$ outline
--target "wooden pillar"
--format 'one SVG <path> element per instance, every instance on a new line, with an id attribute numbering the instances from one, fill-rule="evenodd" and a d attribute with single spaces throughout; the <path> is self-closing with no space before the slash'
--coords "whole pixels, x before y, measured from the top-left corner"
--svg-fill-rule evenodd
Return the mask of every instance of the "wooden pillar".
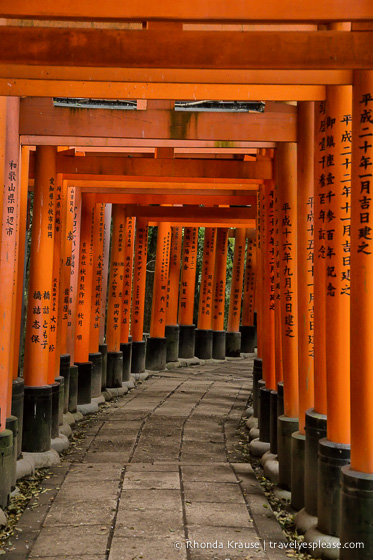
<path id="1" fill-rule="evenodd" d="M 227 256 L 228 240 L 228 228 L 218 228 L 217 232 L 214 280 L 213 303 L 212 325 L 213 333 L 213 359 L 225 359 L 226 345 L 226 334 L 224 329 L 225 307 L 226 281 Z"/>
<path id="2" fill-rule="evenodd" d="M 372 159 L 373 155 L 373 71 L 354 71 L 352 131 L 351 258 L 351 348 L 353 352 L 351 356 L 351 464 L 343 467 L 341 511 L 341 560 L 362 560 L 373 556 L 373 541 L 372 534 L 373 512 L 372 504 L 373 488 L 373 372 L 372 344 L 373 340 L 372 325 L 373 301 L 372 295 L 373 277 L 373 243 L 372 228 L 373 218 L 371 202 L 373 183 Z M 349 547 L 351 542 L 364 543 L 364 548 L 354 551 Z"/>
<path id="3" fill-rule="evenodd" d="M 107 300 L 107 291 L 109 268 L 110 240 L 112 210 L 112 204 L 106 204 L 105 209 L 104 228 L 103 251 L 102 287 L 101 307 L 100 314 L 100 332 L 99 330 L 100 347 L 106 345 L 105 329 Z M 100 348 L 101 353 L 104 348 Z"/>
<path id="4" fill-rule="evenodd" d="M 282 354 L 283 372 L 284 414 L 278 418 L 278 434 L 279 482 L 281 486 L 290 489 L 292 486 L 291 473 L 292 451 L 292 433 L 298 429 L 298 323 L 297 300 L 297 151 L 296 144 L 285 143 L 276 145 L 276 176 L 278 191 L 278 206 L 280 230 L 279 238 L 280 246 L 280 279 Z"/>
<path id="5" fill-rule="evenodd" d="M 67 355 L 67 334 L 69 319 L 71 314 L 70 303 L 70 289 L 71 269 L 72 255 L 73 233 L 74 212 L 75 200 L 75 187 L 67 187 L 67 182 L 63 180 L 63 200 L 65 201 L 63 206 L 62 223 L 61 250 L 61 269 L 60 290 L 58 320 L 58 329 L 60 340 L 60 355 Z"/>
<path id="6" fill-rule="evenodd" d="M 138 219 L 136 225 L 135 254 L 133 282 L 132 308 L 131 319 L 132 349 L 132 373 L 142 373 L 145 369 L 145 343 L 143 339 L 144 308 L 145 300 L 146 271 L 148 240 L 148 226 L 145 221 Z"/>
<path id="7" fill-rule="evenodd" d="M 298 285 L 298 348 L 299 412 L 299 433 L 305 436 L 305 412 L 314 406 L 314 305 L 313 282 L 314 252 L 313 253 L 314 234 L 314 105 L 311 101 L 298 104 L 298 121 L 297 180 L 298 184 L 297 207 L 297 228 L 298 242 L 297 263 Z"/>
<path id="8" fill-rule="evenodd" d="M 20 150 L 19 141 L 19 98 L 9 97 L 6 101 L 6 117 L 2 112 L 3 130 L 4 134 L 4 117 L 5 119 L 5 145 L 3 135 L 2 142 L 4 148 L 3 171 L 2 214 L 0 261 L 1 285 L 0 312 L 0 333 L 1 337 L 0 356 L 0 413 L 1 417 L 0 430 L 4 432 L 6 425 L 6 419 L 11 413 L 11 407 L 13 372 L 12 349 L 13 345 L 12 334 L 12 324 L 15 325 L 15 301 L 14 286 L 16 279 L 16 274 L 18 234 L 19 207 L 20 191 L 19 187 L 20 177 L 19 154 Z M 1 107 L 4 109 L 4 102 Z"/>
<path id="9" fill-rule="evenodd" d="M 107 328 L 106 337 L 108 352 L 120 352 L 121 314 L 122 296 L 124 269 L 124 241 L 125 213 L 124 206 L 116 204 L 112 208 L 113 228 L 111 248 L 110 271 L 108 293 Z"/>
<path id="10" fill-rule="evenodd" d="M 215 265 L 216 242 L 217 228 L 205 228 L 205 233 L 203 255 L 199 300 L 197 329 L 195 335 L 195 355 L 202 359 L 211 359 L 213 350 L 212 313 L 214 273 Z"/>
<path id="11" fill-rule="evenodd" d="M 49 338 L 51 319 L 50 309 L 52 288 L 54 238 L 54 200 L 56 184 L 56 160 L 57 148 L 53 146 L 38 146 L 36 150 L 34 198 L 31 249 L 29 275 L 29 293 L 25 348 L 24 373 L 25 384 L 29 386 L 40 386 L 48 384 Z"/>
<path id="12" fill-rule="evenodd" d="M 237 228 L 235 238 L 234 256 L 232 274 L 231 292 L 230 296 L 227 331 L 226 346 L 226 356 L 240 356 L 241 336 L 239 329 L 241 312 L 241 305 L 243 285 L 244 263 L 246 240 L 246 228 Z"/>
<path id="13" fill-rule="evenodd" d="M 182 245 L 182 226 L 171 227 L 170 267 L 169 270 L 169 274 L 167 294 L 166 317 L 166 325 L 174 326 L 177 325 L 178 319 L 178 302 L 180 278 L 181 249 Z"/>
<path id="14" fill-rule="evenodd" d="M 195 326 L 193 323 L 196 271 L 198 233 L 198 228 L 185 227 L 184 232 L 183 247 L 181 265 L 181 275 L 179 305 L 179 322 L 180 328 L 179 351 L 179 357 L 184 358 L 193 358 L 195 350 Z"/>
<path id="15" fill-rule="evenodd" d="M 67 352 L 70 356 L 70 362 L 72 366 L 74 366 L 76 330 L 77 304 L 78 283 L 79 273 L 80 247 L 82 208 L 82 198 L 80 188 L 75 188 L 73 225 L 72 230 L 72 243 L 71 252 L 70 275 L 69 302 L 69 313 L 67 327 Z"/>
<path id="16" fill-rule="evenodd" d="M 75 343 L 75 354 L 74 359 L 76 363 L 85 363 L 89 362 L 89 353 L 91 310 L 92 287 L 93 267 L 93 233 L 95 226 L 94 216 L 95 204 L 95 194 L 85 194 L 82 198 L 81 225 L 80 238 L 79 263 L 76 272 L 78 281 L 77 288 L 76 320 Z"/>
<path id="17" fill-rule="evenodd" d="M 133 271 L 134 242 L 135 236 L 135 226 L 136 220 L 132 217 L 127 217 L 125 223 L 125 230 L 124 241 L 125 245 L 124 250 L 124 277 L 122 295 L 122 309 L 121 332 L 121 339 L 120 337 L 121 344 L 128 344 L 129 339 L 131 304 L 132 283 Z"/>
<path id="18" fill-rule="evenodd" d="M 91 302 L 91 320 L 90 325 L 89 348 L 90 354 L 97 353 L 99 348 L 99 335 L 102 287 L 103 253 L 104 231 L 105 209 L 105 203 L 96 203 L 94 210 L 94 220 L 95 226 L 93 232 L 93 282 Z"/>
<path id="19" fill-rule="evenodd" d="M 50 312 L 49 352 L 48 375 L 48 383 L 52 384 L 59 375 L 60 365 L 60 334 L 58 331 L 58 299 L 60 284 L 60 280 L 62 268 L 61 261 L 61 239 L 62 235 L 61 226 L 62 198 L 62 183 L 63 181 L 62 174 L 57 174 L 55 190 L 55 209 L 54 236 L 53 259 L 52 289 L 51 293 Z"/>
<path id="20" fill-rule="evenodd" d="M 169 263 L 170 254 L 171 232 L 170 224 L 166 222 L 158 223 L 155 270 L 154 272 L 153 293 L 151 314 L 150 337 L 147 342 L 146 359 L 146 369 L 153 370 L 160 370 L 165 369 L 167 352 L 165 332 L 166 316 L 167 289 L 168 285 Z"/>
<path id="21" fill-rule="evenodd" d="M 242 317 L 242 326 L 254 326 L 255 297 L 256 262 L 256 238 L 249 238 L 247 244 L 246 263 L 245 267 L 243 300 Z"/>
<path id="22" fill-rule="evenodd" d="M 260 184 L 257 194 L 257 218 L 256 222 L 257 230 L 257 244 L 256 248 L 257 258 L 257 275 L 255 288 L 256 292 L 255 298 L 257 315 L 257 355 L 259 359 L 262 359 L 262 340 L 263 336 L 262 321 L 263 323 L 262 314 L 262 297 L 263 277 L 262 254 L 262 228 L 263 230 L 262 221 L 262 192 L 263 188 Z"/>

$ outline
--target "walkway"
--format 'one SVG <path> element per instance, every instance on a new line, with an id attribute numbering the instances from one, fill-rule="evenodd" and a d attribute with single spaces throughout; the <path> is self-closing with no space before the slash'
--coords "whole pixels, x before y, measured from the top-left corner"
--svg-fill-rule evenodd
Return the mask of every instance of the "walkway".
<path id="1" fill-rule="evenodd" d="M 45 482 L 46 491 L 40 495 L 38 506 L 25 511 L 18 526 L 18 539 L 11 539 L 13 546 L 6 556 L 10 560 L 30 558 L 77 560 L 190 560 L 285 559 L 285 552 L 276 550 L 263 551 L 261 539 L 276 541 L 283 540 L 282 534 L 250 467 L 240 456 L 237 429 L 251 389 L 252 359 L 178 369 L 157 374 L 108 409 L 101 417 L 92 422 L 85 438 Z M 204 543 L 223 544 L 224 549 L 203 549 Z M 241 542 L 254 548 L 240 550 Z M 186 550 L 185 540 L 192 541 Z"/>

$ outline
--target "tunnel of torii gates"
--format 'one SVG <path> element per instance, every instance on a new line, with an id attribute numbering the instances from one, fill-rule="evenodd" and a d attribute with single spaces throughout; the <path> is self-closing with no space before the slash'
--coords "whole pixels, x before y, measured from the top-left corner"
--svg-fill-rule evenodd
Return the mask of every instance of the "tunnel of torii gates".
<path id="1" fill-rule="evenodd" d="M 22 452 L 48 451 L 59 431 L 64 413 L 100 395 L 106 387 L 120 387 L 134 373 L 165 368 L 166 362 L 191 357 L 222 359 L 258 349 L 254 364 L 253 412 L 259 423 L 259 445 L 278 456 L 279 486 L 290 490 L 299 530 L 341 544 L 340 559 L 373 559 L 373 213 L 371 186 L 373 171 L 373 3 L 365 0 L 302 1 L 292 0 L 245 4 L 202 0 L 122 2 L 14 0 L 0 3 L 0 160 L 3 182 L 0 267 L 1 505 L 5 506 L 15 481 L 15 462 Z M 148 226 L 158 227 L 153 292 L 145 294 Z M 56 106 L 52 99 L 132 100 L 131 107 Z M 259 101 L 255 110 L 199 110 L 197 101 Z M 228 324 L 224 329 L 228 237 L 235 237 Z M 201 282 L 196 286 L 196 250 L 199 227 L 205 228 Z M 143 334 L 145 297 L 152 298 L 150 337 Z M 31 197 L 33 201 L 31 245 L 26 253 Z M 175 101 L 194 100 L 185 110 L 176 110 Z M 199 298 L 197 325 L 193 323 L 195 291 Z M 23 312 L 23 292 L 28 292 L 26 319 Z M 363 541 L 364 549 L 343 545 Z M 19 352 L 24 352 L 23 372 L 19 366 Z"/>

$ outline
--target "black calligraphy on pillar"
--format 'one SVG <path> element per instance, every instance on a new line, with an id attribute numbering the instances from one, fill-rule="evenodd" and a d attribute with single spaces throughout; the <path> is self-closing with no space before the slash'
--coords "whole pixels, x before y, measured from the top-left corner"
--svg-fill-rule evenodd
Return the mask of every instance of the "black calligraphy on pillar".
<path id="1" fill-rule="evenodd" d="M 359 209 L 358 252 L 363 255 L 370 255 L 372 252 L 372 227 L 371 204 L 372 166 L 371 155 L 371 149 L 373 145 L 373 98 L 371 92 L 364 93 L 360 101 L 361 108 L 360 112 L 359 157 L 359 180 L 360 186 Z"/>

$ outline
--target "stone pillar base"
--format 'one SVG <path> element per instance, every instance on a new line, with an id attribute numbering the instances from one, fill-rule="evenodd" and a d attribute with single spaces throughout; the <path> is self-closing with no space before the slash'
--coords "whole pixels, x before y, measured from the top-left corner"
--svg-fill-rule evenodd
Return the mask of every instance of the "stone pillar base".
<path id="1" fill-rule="evenodd" d="M 51 439 L 57 438 L 59 434 L 59 398 L 60 386 L 58 382 L 50 384 L 52 391 L 52 414 L 51 435 Z"/>
<path id="2" fill-rule="evenodd" d="M 277 438 L 279 469 L 279 486 L 287 490 L 291 490 L 291 442 L 292 438 L 291 437 L 292 433 L 297 431 L 299 425 L 298 418 L 291 418 L 283 415 L 278 418 L 278 433 Z"/>
<path id="3" fill-rule="evenodd" d="M 259 387 L 258 383 L 262 378 L 262 358 L 254 358 L 253 373 L 253 415 L 258 418 L 259 406 Z"/>
<path id="4" fill-rule="evenodd" d="M 226 332 L 224 331 L 213 331 L 213 341 L 212 358 L 218 360 L 225 360 L 226 350 Z"/>
<path id="5" fill-rule="evenodd" d="M 226 335 L 226 356 L 229 357 L 240 357 L 241 343 L 241 333 L 239 332 L 227 332 Z"/>
<path id="6" fill-rule="evenodd" d="M 294 509 L 298 511 L 304 507 L 304 473 L 305 463 L 304 465 L 305 457 L 305 435 L 300 434 L 298 430 L 297 432 L 292 433 L 291 440 L 291 504 Z"/>
<path id="7" fill-rule="evenodd" d="M 121 343 L 120 346 L 120 351 L 122 352 L 123 358 L 123 365 L 122 382 L 126 382 L 130 381 L 131 369 L 132 347 L 132 342 L 127 342 L 129 343 Z"/>
<path id="8" fill-rule="evenodd" d="M 373 474 L 367 474 L 355 471 L 348 466 L 342 467 L 341 513 L 341 533 L 340 538 L 342 546 L 340 556 L 340 560 L 365 560 L 373 557 Z M 343 548 L 343 544 L 348 543 L 360 543 L 364 543 L 364 548 Z"/>
<path id="9" fill-rule="evenodd" d="M 78 394 L 77 403 L 78 405 L 87 404 L 91 403 L 91 382 L 93 363 L 88 361 L 89 362 L 77 362 L 76 364 L 78 367 Z"/>
<path id="10" fill-rule="evenodd" d="M 253 353 L 257 344 L 257 337 L 256 328 L 254 325 L 250 326 L 244 325 L 240 325 L 241 339 L 241 353 Z"/>
<path id="11" fill-rule="evenodd" d="M 123 369 L 123 355 L 121 351 L 115 352 L 107 351 L 107 377 L 106 384 L 107 388 L 117 388 L 122 387 Z"/>
<path id="12" fill-rule="evenodd" d="M 189 359 L 195 357 L 195 325 L 179 325 L 179 358 Z"/>
<path id="13" fill-rule="evenodd" d="M 91 386 L 91 396 L 92 398 L 101 396 L 102 374 L 102 356 L 101 352 L 89 353 L 89 361 L 91 361 L 93 365 L 92 369 Z"/>
<path id="14" fill-rule="evenodd" d="M 278 392 L 272 390 L 270 394 L 270 449 L 271 453 L 277 455 L 277 418 L 278 420 L 277 411 L 277 400 Z"/>
<path id="15" fill-rule="evenodd" d="M 101 391 L 104 391 L 106 387 L 107 373 L 107 344 L 100 344 L 99 347 L 99 352 L 101 353 L 102 357 L 102 374 L 101 387 Z"/>
<path id="16" fill-rule="evenodd" d="M 0 507 L 3 508 L 7 507 L 11 490 L 13 476 L 13 434 L 11 430 L 6 429 L 0 433 Z"/>
<path id="17" fill-rule="evenodd" d="M 17 456 L 17 452 L 18 430 L 18 420 L 15 416 L 11 415 L 6 420 L 6 430 L 10 430 L 13 434 L 12 449 L 12 467 L 11 486 L 11 490 L 14 490 L 16 486 L 16 476 Z M 0 472 L 1 474 L 1 469 Z"/>
<path id="18" fill-rule="evenodd" d="M 179 355 L 179 325 L 166 325 L 165 329 L 166 345 L 166 363 L 173 362 L 177 362 Z"/>
<path id="19" fill-rule="evenodd" d="M 69 403 L 70 381 L 70 354 L 64 354 L 60 356 L 60 374 L 64 379 L 64 413 L 67 413 L 69 409 Z"/>
<path id="20" fill-rule="evenodd" d="M 341 467 L 349 464 L 350 460 L 350 445 L 334 443 L 323 437 L 319 442 L 318 475 L 318 530 L 327 535 L 339 537 L 340 533 L 340 518 L 341 494 L 342 474 Z"/>
<path id="21" fill-rule="evenodd" d="M 145 363 L 146 349 L 146 345 L 145 341 L 132 341 L 132 350 L 131 373 L 141 373 L 145 372 Z"/>
<path id="22" fill-rule="evenodd" d="M 166 337 L 149 337 L 147 341 L 146 354 L 146 370 L 157 371 L 161 371 L 166 368 L 166 364 L 167 344 Z"/>
<path id="23" fill-rule="evenodd" d="M 55 378 L 55 382 L 60 384 L 59 385 L 59 396 L 58 417 L 58 421 L 60 427 L 63 423 L 64 405 L 65 396 L 64 377 L 60 376 L 59 376 Z"/>
<path id="24" fill-rule="evenodd" d="M 306 422 L 305 429 L 306 433 L 305 448 L 305 509 L 308 514 L 317 518 L 317 498 L 318 478 L 318 450 L 319 440 L 326 437 L 327 423 L 327 417 L 318 413 L 313 409 L 309 409 L 306 413 Z"/>
<path id="25" fill-rule="evenodd" d="M 18 378 L 13 380 L 12 387 L 12 397 L 11 414 L 18 419 L 18 426 L 17 449 L 17 457 L 19 458 L 21 455 L 22 441 L 23 419 L 24 397 L 24 381 L 22 378 Z"/>
<path id="26" fill-rule="evenodd" d="M 70 373 L 69 396 L 69 400 L 68 411 L 72 413 L 77 413 L 78 395 L 78 366 L 73 364 L 70 368 Z"/>
<path id="27" fill-rule="evenodd" d="M 52 411 L 52 387 L 49 385 L 36 387 L 30 386 L 25 386 L 24 391 L 24 411 L 22 445 L 22 450 L 26 452 L 42 452 L 49 451 L 51 447 Z"/>
<path id="28" fill-rule="evenodd" d="M 213 331 L 211 330 L 200 329 L 196 329 L 195 334 L 195 356 L 201 359 L 205 360 L 212 359 L 213 345 Z"/>
<path id="29" fill-rule="evenodd" d="M 270 398 L 271 390 L 264 386 L 260 390 L 260 410 L 259 427 L 260 441 L 270 443 Z"/>

